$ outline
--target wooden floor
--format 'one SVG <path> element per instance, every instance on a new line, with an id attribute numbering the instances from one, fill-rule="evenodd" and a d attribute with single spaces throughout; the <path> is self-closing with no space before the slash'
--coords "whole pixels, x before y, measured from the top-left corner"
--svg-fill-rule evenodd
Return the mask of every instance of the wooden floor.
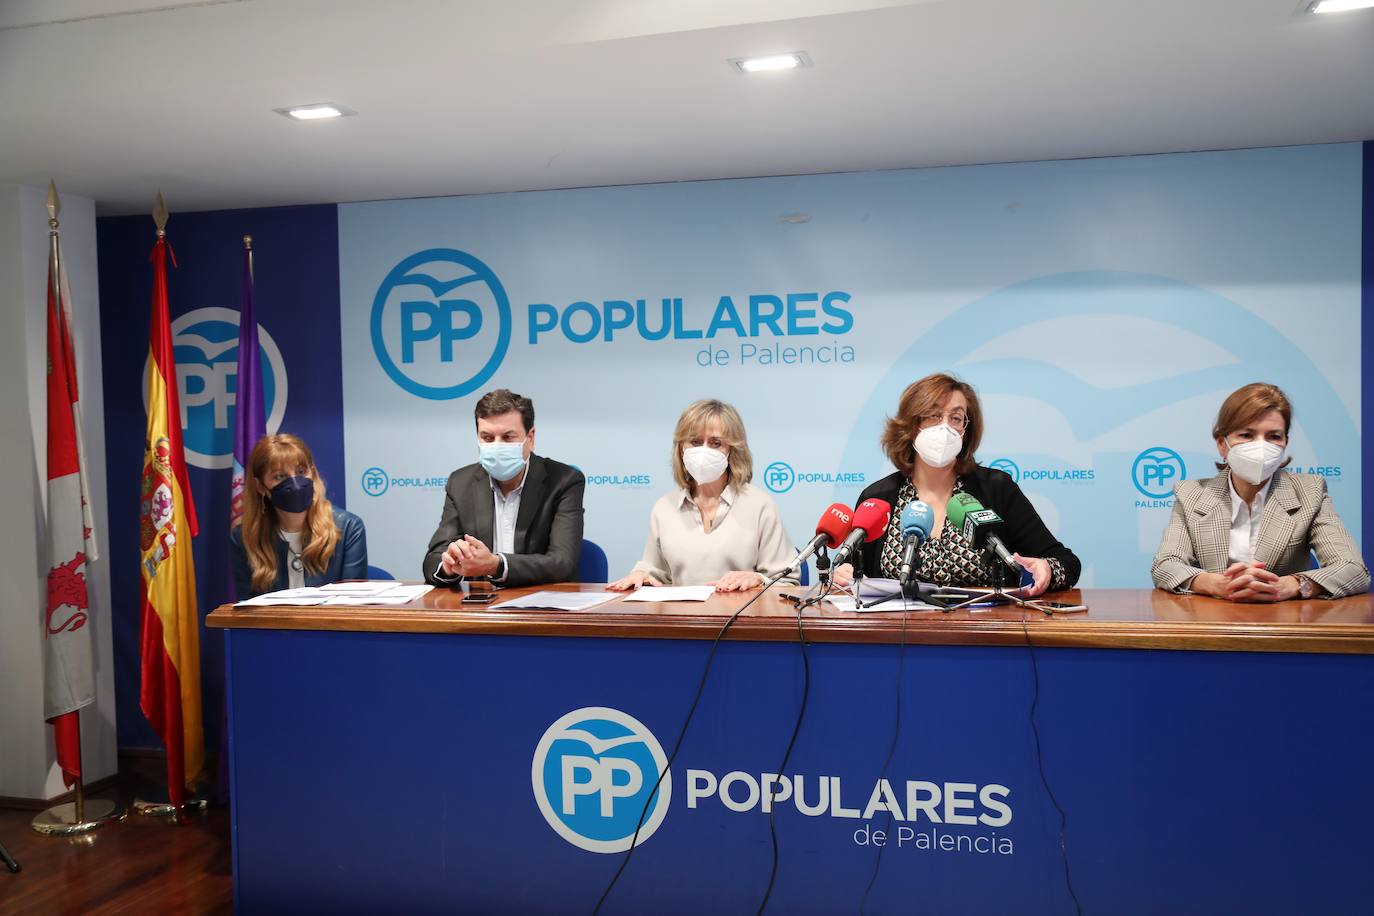
<path id="1" fill-rule="evenodd" d="M 0 841 L 23 868 L 17 875 L 0 865 L 0 914 L 226 914 L 232 912 L 230 821 L 228 808 L 212 808 L 203 814 L 191 815 L 189 825 L 178 827 L 166 820 L 133 815 L 80 838 L 63 839 L 39 836 L 28 826 L 37 811 L 0 808 Z M 116 787 L 95 796 L 116 800 L 127 807 L 138 788 L 149 782 L 130 774 Z M 148 771 L 146 762 L 128 766 L 121 762 L 121 772 Z"/>

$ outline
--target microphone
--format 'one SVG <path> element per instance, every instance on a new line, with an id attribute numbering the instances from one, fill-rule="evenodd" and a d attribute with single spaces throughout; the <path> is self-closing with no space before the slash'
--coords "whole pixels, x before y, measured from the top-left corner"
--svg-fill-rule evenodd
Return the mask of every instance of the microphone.
<path id="1" fill-rule="evenodd" d="M 853 515 L 853 527 L 832 558 L 833 567 L 852 560 L 853 556 L 866 540 L 876 540 L 882 536 L 890 520 L 891 505 L 882 499 L 869 499 L 863 501 L 856 509 Z"/>
<path id="2" fill-rule="evenodd" d="M 1026 571 L 1012 556 L 998 534 L 1004 522 L 994 511 L 986 509 L 976 498 L 967 493 L 956 493 L 950 500 L 947 507 L 947 519 L 957 527 L 961 527 L 964 536 L 975 549 L 986 547 L 991 549 L 998 558 L 1019 575 Z"/>
<path id="3" fill-rule="evenodd" d="M 920 545 L 928 539 L 934 526 L 934 516 L 932 508 L 922 500 L 914 500 L 905 507 L 900 520 L 901 529 L 905 541 L 898 582 L 905 583 L 910 581 Z"/>
<path id="4" fill-rule="evenodd" d="M 789 574 L 796 570 L 822 547 L 833 549 L 839 546 L 846 535 L 851 530 L 853 514 L 847 505 L 840 503 L 833 503 L 826 509 L 817 524 L 814 536 L 791 563 L 785 572 Z"/>

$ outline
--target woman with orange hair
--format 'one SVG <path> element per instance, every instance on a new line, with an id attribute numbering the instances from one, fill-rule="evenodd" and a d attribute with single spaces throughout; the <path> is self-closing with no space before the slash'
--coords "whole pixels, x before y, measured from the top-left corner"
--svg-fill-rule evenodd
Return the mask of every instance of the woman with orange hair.
<path id="1" fill-rule="evenodd" d="M 975 455 L 985 428 L 979 398 L 971 385 L 946 373 L 935 373 L 909 384 L 900 397 L 896 414 L 886 422 L 881 444 L 896 472 L 869 485 L 859 499 L 878 498 L 892 506 L 889 524 L 882 538 L 866 543 L 853 561 L 868 576 L 897 578 L 902 559 L 901 513 L 916 499 L 929 505 L 934 521 L 929 538 L 919 549 L 921 575 L 925 580 L 948 586 L 990 586 L 996 579 L 992 566 L 959 529 L 946 523 L 947 507 L 955 494 L 966 494 L 1001 517 L 1005 525 L 1000 535 L 1011 555 L 1032 577 L 1024 592 L 1029 597 L 1075 586 L 1081 571 L 1081 560 L 1052 534 L 1015 481 L 1003 471 L 978 465 Z M 836 568 L 833 582 L 842 587 L 852 581 L 854 570 L 849 563 Z"/>
<path id="2" fill-rule="evenodd" d="M 254 447 L 249 460 L 242 517 L 230 533 L 231 562 L 238 599 L 245 599 L 280 589 L 319 585 L 349 579 L 366 579 L 368 566 L 365 527 L 359 517 L 331 505 L 309 449 L 301 439 L 288 433 L 265 436 Z"/>

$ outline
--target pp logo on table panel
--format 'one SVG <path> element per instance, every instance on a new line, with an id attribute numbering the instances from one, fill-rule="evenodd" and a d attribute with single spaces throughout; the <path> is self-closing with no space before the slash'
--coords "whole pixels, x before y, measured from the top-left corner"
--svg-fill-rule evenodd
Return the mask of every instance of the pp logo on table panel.
<path id="1" fill-rule="evenodd" d="M 205 307 L 191 311 L 171 321 L 185 457 L 189 464 L 206 469 L 229 469 L 233 463 L 233 438 L 232 419 L 237 393 L 239 314 L 237 310 L 220 307 Z M 263 399 L 266 415 L 266 432 L 275 433 L 280 427 L 287 404 L 287 377 L 282 355 L 271 335 L 259 324 L 258 330 L 262 365 Z M 147 382 L 151 368 L 150 358 L 145 362 L 143 387 L 146 412 Z"/>
<path id="2" fill-rule="evenodd" d="M 1146 449 L 1137 456 L 1132 467 L 1132 479 L 1137 490 L 1146 496 L 1155 499 L 1164 499 L 1171 495 L 1176 484 L 1186 478 L 1186 466 L 1180 454 L 1172 449 L 1160 446 Z"/>
<path id="3" fill-rule="evenodd" d="M 418 252 L 403 259 L 387 275 L 375 293 L 370 324 L 373 349 L 381 367 L 398 386 L 417 396 L 435 401 L 461 397 L 479 389 L 493 376 L 506 355 L 511 337 L 512 315 L 507 293 L 493 271 L 479 259 L 461 250 L 436 248 Z"/>
<path id="4" fill-rule="evenodd" d="M 644 843 L 657 830 L 667 812 L 671 797 L 671 774 L 667 773 L 667 760 L 659 741 L 641 722 L 617 709 L 587 706 L 562 716 L 545 731 L 534 752 L 531 773 L 533 790 L 540 812 L 558 835 L 576 847 L 597 853 L 617 853 L 627 851 L 639 825 L 637 845 Z M 652 799 L 642 825 L 638 823 L 652 794 Z"/>

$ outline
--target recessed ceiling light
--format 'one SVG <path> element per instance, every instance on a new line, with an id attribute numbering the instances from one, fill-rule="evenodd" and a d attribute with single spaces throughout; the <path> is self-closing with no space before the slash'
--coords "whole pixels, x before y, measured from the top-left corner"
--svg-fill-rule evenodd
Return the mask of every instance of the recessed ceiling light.
<path id="1" fill-rule="evenodd" d="M 765 56 L 728 59 L 728 63 L 740 73 L 753 73 L 786 70 L 814 66 L 808 54 L 803 51 Z"/>
<path id="2" fill-rule="evenodd" d="M 294 120 L 307 121 L 331 119 L 340 117 L 356 115 L 355 111 L 333 103 L 318 103 L 314 104 L 275 109 L 276 112 Z"/>
<path id="3" fill-rule="evenodd" d="M 1374 0 L 1313 0 L 1307 11 L 1311 13 L 1329 13 L 1344 12 L 1362 9 L 1374 8 Z"/>

